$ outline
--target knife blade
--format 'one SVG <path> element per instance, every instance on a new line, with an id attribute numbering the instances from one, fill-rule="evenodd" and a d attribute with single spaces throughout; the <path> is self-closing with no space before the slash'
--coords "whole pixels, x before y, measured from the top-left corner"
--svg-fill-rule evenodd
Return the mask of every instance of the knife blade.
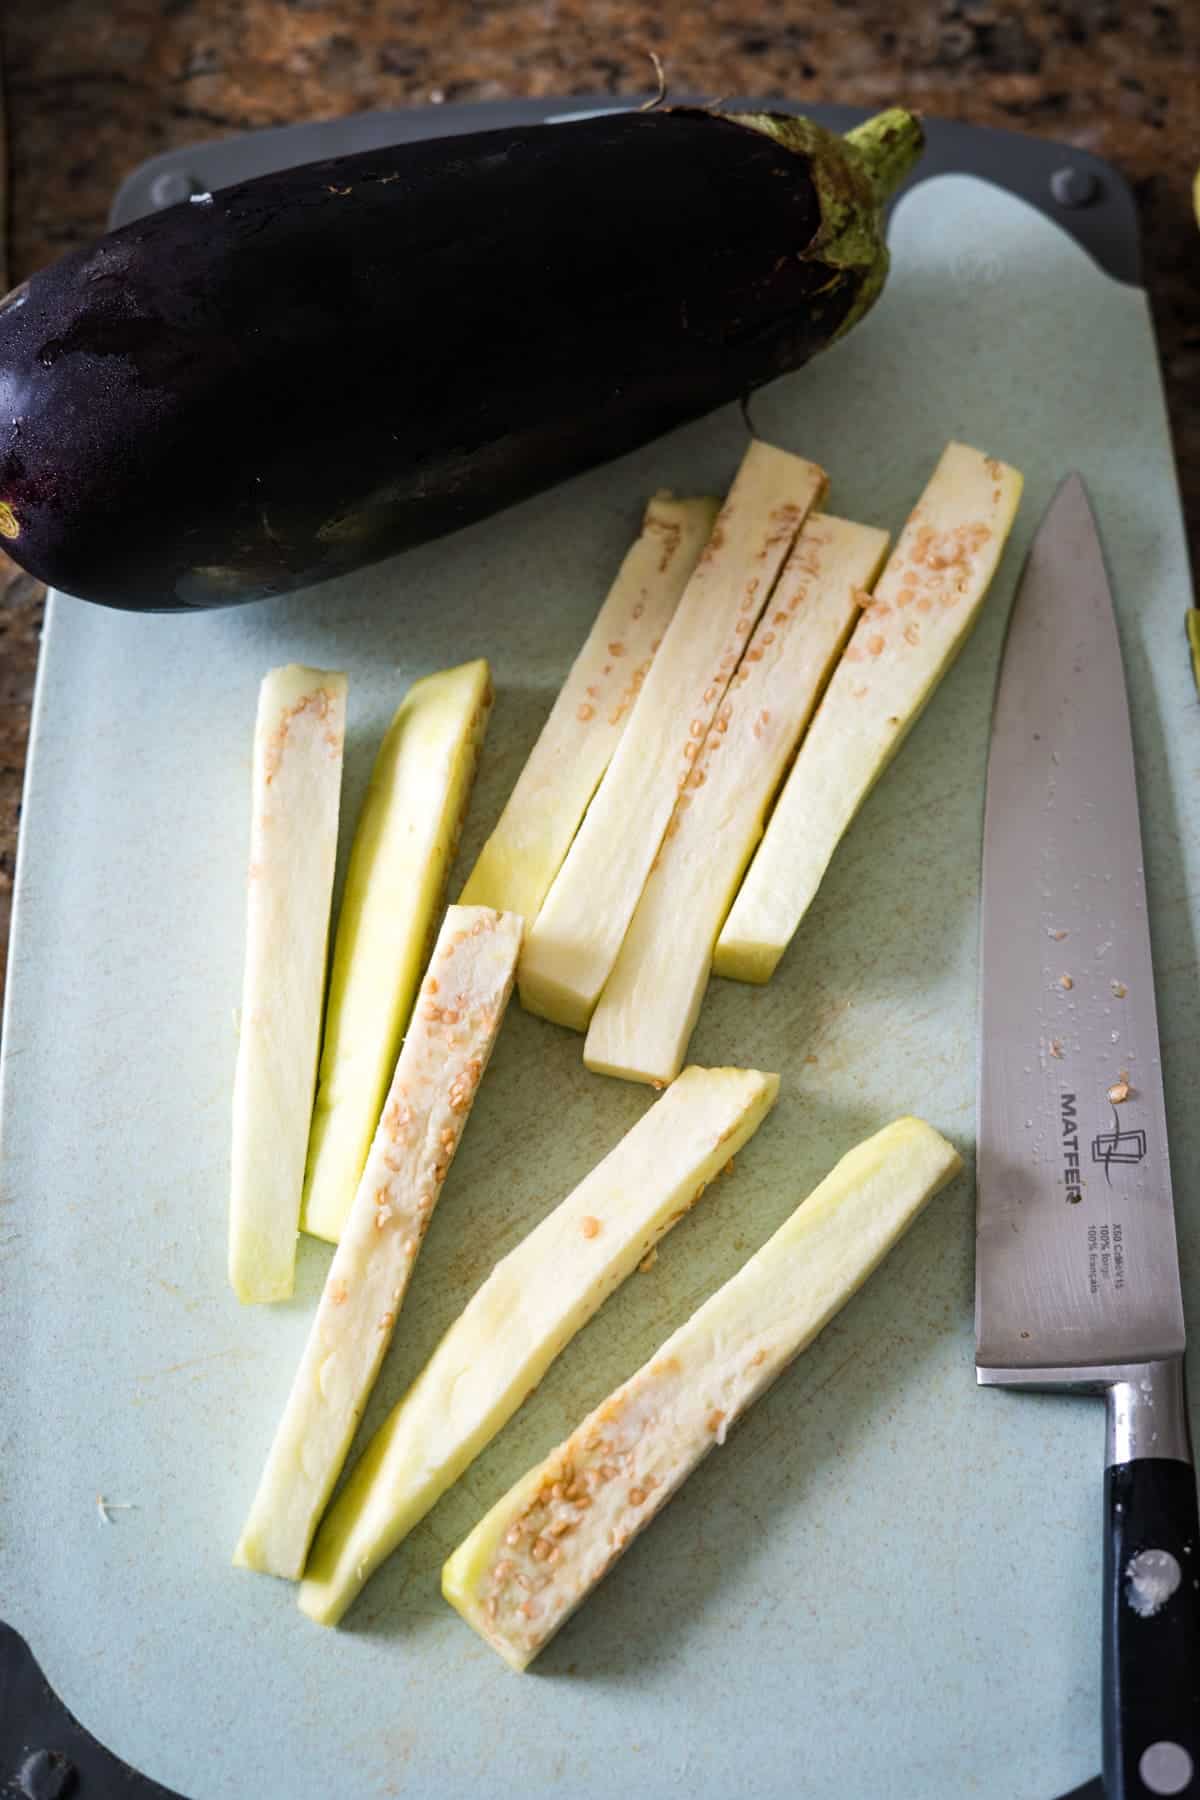
<path id="1" fill-rule="evenodd" d="M 1105 1393 L 1108 1404 L 1104 1642 L 1104 1777 L 1110 1800 L 1153 1794 L 1200 1795 L 1200 1539 L 1183 1378 L 1185 1340 L 1132 739 L 1117 627 L 1099 537 L 1082 480 L 1074 474 L 1061 484 L 1036 534 L 1018 587 L 998 680 L 988 765 L 982 880 L 977 1194 L 976 1363 L 980 1383 Z"/>
<path id="2" fill-rule="evenodd" d="M 1099 542 L 1082 483 L 1073 476 L 1059 490 L 1033 543 L 1015 602 L 997 691 L 988 768 L 982 887 L 978 1184 L 977 1361 L 986 1379 L 1068 1379 L 1072 1371 L 1182 1355 L 1184 1334 L 1132 744 L 1119 645 Z"/>

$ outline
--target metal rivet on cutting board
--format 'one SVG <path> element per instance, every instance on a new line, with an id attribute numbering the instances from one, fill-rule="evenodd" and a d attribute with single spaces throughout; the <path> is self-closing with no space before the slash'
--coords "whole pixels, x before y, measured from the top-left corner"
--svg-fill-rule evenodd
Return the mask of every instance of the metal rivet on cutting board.
<path id="1" fill-rule="evenodd" d="M 1078 208 L 1090 204 L 1096 197 L 1099 185 L 1096 177 L 1091 171 L 1073 166 L 1066 166 L 1055 171 L 1050 178 L 1050 186 L 1054 199 L 1063 207 Z"/>
<path id="2" fill-rule="evenodd" d="M 43 1749 L 33 1752 L 20 1767 L 17 1777 L 20 1793 L 32 1800 L 62 1800 L 72 1789 L 75 1773 L 73 1765 L 61 1755 Z"/>
<path id="3" fill-rule="evenodd" d="M 1164 1739 L 1148 1747 L 1139 1759 L 1138 1774 L 1147 1791 L 1156 1795 L 1167 1796 L 1181 1794 L 1190 1784 L 1194 1768 L 1191 1756 L 1184 1747 Z"/>
<path id="4" fill-rule="evenodd" d="M 194 178 L 179 171 L 168 170 L 162 172 L 153 179 L 150 189 L 150 196 L 155 207 L 164 208 L 186 201 L 193 193 L 200 191 L 200 185 Z"/>

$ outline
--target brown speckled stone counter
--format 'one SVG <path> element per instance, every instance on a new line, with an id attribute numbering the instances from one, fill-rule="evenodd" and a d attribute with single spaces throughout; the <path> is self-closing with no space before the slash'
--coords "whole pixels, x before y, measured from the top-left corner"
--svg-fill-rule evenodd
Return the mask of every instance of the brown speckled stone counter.
<path id="1" fill-rule="evenodd" d="M 713 96 L 739 92 L 871 104 L 900 101 L 943 116 L 1041 133 L 1091 149 L 1119 164 L 1136 184 L 1149 288 L 1157 324 L 1194 555 L 1200 552 L 1200 240 L 1191 211 L 1190 182 L 1200 158 L 1200 4 L 1195 0 L 724 0 L 653 4 L 631 0 L 165 0 L 22 0 L 6 9 L 3 30 L 11 174 L 9 264 L 13 280 L 101 230 L 113 191 L 131 167 L 163 149 L 231 132 L 383 106 L 559 93 L 645 91 L 650 85 L 647 51 L 657 48 L 675 88 Z M 35 585 L 0 565 L 0 946 L 5 941 L 40 610 Z"/>

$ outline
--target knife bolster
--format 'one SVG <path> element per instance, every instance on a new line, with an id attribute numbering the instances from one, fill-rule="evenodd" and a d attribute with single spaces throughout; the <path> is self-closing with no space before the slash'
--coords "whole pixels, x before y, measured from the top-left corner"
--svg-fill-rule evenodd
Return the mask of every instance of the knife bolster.
<path id="1" fill-rule="evenodd" d="M 1182 1356 L 1130 1366 L 1107 1390 L 1106 1467 L 1146 1459 L 1163 1459 L 1192 1463 L 1193 1456 L 1189 1430 Z"/>

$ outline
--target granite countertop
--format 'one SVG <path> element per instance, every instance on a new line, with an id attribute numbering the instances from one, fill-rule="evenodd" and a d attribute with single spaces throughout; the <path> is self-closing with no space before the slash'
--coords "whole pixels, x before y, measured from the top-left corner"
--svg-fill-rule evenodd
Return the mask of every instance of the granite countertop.
<path id="1" fill-rule="evenodd" d="M 9 273 L 13 281 L 102 230 L 112 194 L 129 169 L 163 149 L 233 132 L 378 107 L 556 93 L 641 92 L 652 86 L 648 50 L 658 50 L 673 88 L 716 97 L 736 92 L 875 105 L 898 101 L 938 115 L 1049 135 L 1109 157 L 1133 180 L 1140 206 L 1146 272 L 1158 333 L 1195 564 L 1200 568 L 1200 240 L 1191 211 L 1190 180 L 1200 158 L 1200 9 L 1190 0 L 781 0 L 449 0 L 158 0 L 45 0 L 8 10 L 3 37 L 10 162 Z M 0 567 L 0 948 L 5 943 L 41 604 L 37 586 L 9 566 Z"/>

